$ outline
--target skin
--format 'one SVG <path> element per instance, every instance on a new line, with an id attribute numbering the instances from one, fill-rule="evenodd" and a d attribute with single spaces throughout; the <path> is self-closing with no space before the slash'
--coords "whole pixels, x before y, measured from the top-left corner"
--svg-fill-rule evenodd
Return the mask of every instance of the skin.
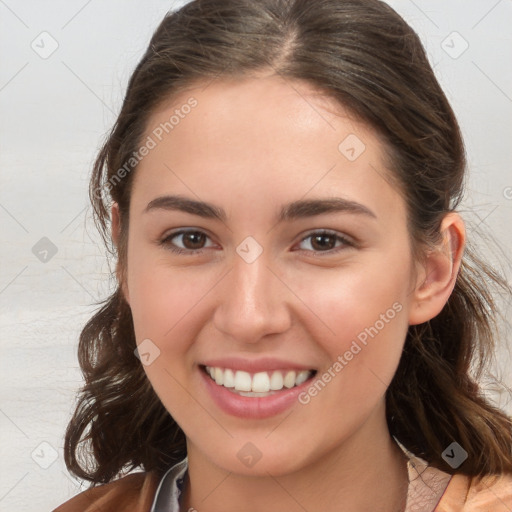
<path id="1" fill-rule="evenodd" d="M 371 127 L 350 118 L 345 110 L 304 82 L 268 75 L 196 85 L 165 103 L 151 116 L 146 136 L 193 95 L 199 104 L 138 164 L 131 197 L 126 269 L 119 269 L 125 296 L 132 310 L 137 343 L 149 337 L 161 353 L 145 370 L 159 398 L 187 435 L 189 473 L 181 509 L 213 512 L 308 511 L 348 510 L 353 511 L 396 511 L 402 507 L 408 481 L 404 456 L 391 437 L 385 419 L 385 393 L 398 365 L 408 326 L 428 321 L 440 312 L 453 290 L 465 242 L 464 223 L 456 212 L 445 215 L 442 225 L 443 243 L 421 264 L 412 259 L 404 200 L 386 178 L 381 141 Z M 268 419 L 249 420 L 231 416 L 219 409 L 201 387 L 198 363 L 207 359 L 230 356 L 253 358 L 271 356 L 309 365 L 322 375 L 364 330 L 374 323 L 397 302 L 402 309 L 308 404 L 295 403 L 291 409 Z M 329 213 L 277 224 L 275 218 L 282 205 L 291 201 L 334 196 L 359 202 L 375 213 L 376 218 L 344 212 Z M 143 212 L 150 201 L 167 193 L 213 203 L 227 211 L 226 223 L 178 211 L 155 210 Z M 206 233 L 201 254 L 175 254 L 168 248 L 172 243 L 190 251 L 202 244 L 179 235 L 162 246 L 158 242 L 179 228 L 196 229 Z M 337 148 L 348 134 L 355 134 L 367 147 L 355 161 L 349 161 Z M 328 237 L 329 254 L 306 236 L 326 228 L 357 242 L 354 247 Z M 235 250 L 248 235 L 252 236 L 264 250 L 250 265 Z M 254 444 L 263 456 L 249 469 L 236 456 L 247 442 Z M 119 240 L 119 211 L 115 203 L 112 210 L 114 242 Z"/>

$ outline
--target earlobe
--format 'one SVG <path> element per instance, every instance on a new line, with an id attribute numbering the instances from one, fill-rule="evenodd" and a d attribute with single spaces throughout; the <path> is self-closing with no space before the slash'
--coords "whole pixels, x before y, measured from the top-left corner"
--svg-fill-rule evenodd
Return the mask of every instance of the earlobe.
<path id="1" fill-rule="evenodd" d="M 121 265 L 119 257 L 119 253 L 120 247 L 119 248 L 121 225 L 120 220 L 120 216 L 119 207 L 117 203 L 113 201 L 111 212 L 111 234 L 112 240 L 117 250 L 118 255 L 118 259 L 116 267 L 116 276 L 120 287 L 124 297 L 127 303 L 129 304 L 129 294 L 128 289 L 124 275 L 122 271 Z"/>
<path id="2" fill-rule="evenodd" d="M 424 265 L 422 274 L 418 277 L 409 313 L 409 324 L 414 325 L 426 322 L 439 314 L 448 300 L 454 288 L 462 260 L 466 237 L 464 223 L 459 214 L 450 211 L 443 220 L 440 229 L 442 237 L 442 242 L 439 247 L 429 252 Z"/>

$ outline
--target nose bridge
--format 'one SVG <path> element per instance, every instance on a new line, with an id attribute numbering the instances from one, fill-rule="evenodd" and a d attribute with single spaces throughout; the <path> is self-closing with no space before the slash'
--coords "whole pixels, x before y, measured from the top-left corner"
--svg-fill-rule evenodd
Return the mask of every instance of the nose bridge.
<path id="1" fill-rule="evenodd" d="M 243 252 L 241 257 L 238 253 L 233 257 L 233 265 L 219 291 L 218 302 L 214 317 L 216 327 L 225 334 L 244 342 L 255 342 L 265 335 L 285 331 L 289 325 L 289 316 L 284 302 L 282 284 L 268 267 L 269 263 L 265 255 L 261 254 L 253 260 L 244 257 Z"/>

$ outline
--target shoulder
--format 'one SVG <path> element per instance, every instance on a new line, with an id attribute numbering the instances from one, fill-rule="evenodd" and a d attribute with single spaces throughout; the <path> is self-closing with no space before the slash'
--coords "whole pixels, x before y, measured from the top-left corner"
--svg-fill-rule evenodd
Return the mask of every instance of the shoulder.
<path id="1" fill-rule="evenodd" d="M 470 477 L 463 475 L 457 474 L 452 477 L 449 484 L 438 505 L 435 509 L 435 512 L 508 512 L 512 511 L 512 473 L 498 475 L 490 475 L 472 483 Z"/>
<path id="2" fill-rule="evenodd" d="M 158 475 L 154 472 L 137 472 L 125 476 L 112 482 L 88 489 L 80 493 L 56 508 L 53 512 L 96 512 L 100 510 L 103 512 L 147 512 L 150 508 L 152 504 L 159 481 Z"/>

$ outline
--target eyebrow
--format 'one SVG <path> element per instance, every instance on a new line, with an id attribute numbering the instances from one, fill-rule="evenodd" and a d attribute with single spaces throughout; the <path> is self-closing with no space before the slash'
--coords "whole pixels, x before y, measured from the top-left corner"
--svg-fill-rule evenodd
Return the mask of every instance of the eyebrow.
<path id="1" fill-rule="evenodd" d="M 354 201 L 337 197 L 331 197 L 322 199 L 298 200 L 283 206 L 280 211 L 277 220 L 279 222 L 311 217 L 322 214 L 329 213 L 348 213 L 366 216 L 376 219 L 377 217 L 374 212 L 364 205 Z M 156 198 L 149 202 L 143 213 L 161 209 L 172 211 L 172 210 L 185 212 L 205 218 L 217 219 L 222 222 L 227 222 L 227 216 L 225 210 L 219 207 L 209 203 L 192 199 L 177 195 L 167 195 Z"/>

